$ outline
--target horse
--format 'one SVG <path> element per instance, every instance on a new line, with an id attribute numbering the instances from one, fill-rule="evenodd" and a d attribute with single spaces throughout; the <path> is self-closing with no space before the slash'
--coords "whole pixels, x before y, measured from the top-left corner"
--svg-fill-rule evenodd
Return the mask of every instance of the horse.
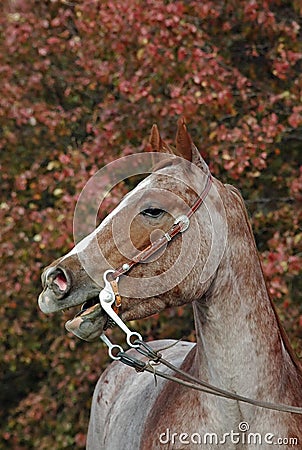
<path id="1" fill-rule="evenodd" d="M 74 247 L 71 251 L 48 266 L 42 274 L 43 291 L 39 298 L 39 306 L 45 314 L 83 304 L 81 311 L 65 327 L 77 336 L 88 341 L 96 340 L 108 326 L 108 315 L 100 305 L 99 297 L 106 271 L 118 268 L 116 274 L 122 299 L 121 307 L 117 311 L 122 321 L 139 320 L 169 308 L 192 303 L 197 343 L 169 340 L 154 341 L 147 343 L 176 367 L 193 377 L 247 398 L 268 401 L 274 404 L 302 406 L 302 375 L 301 366 L 291 347 L 269 296 L 254 238 L 243 199 L 235 187 L 221 182 L 209 174 L 209 169 L 192 140 L 184 120 L 180 118 L 177 128 L 175 149 L 161 138 L 157 125 L 153 125 L 149 141 L 152 153 L 160 156 L 149 175 L 135 187 L 92 233 Z M 146 450 L 192 448 L 200 445 L 206 449 L 219 448 L 238 449 L 265 448 L 286 448 L 302 446 L 302 415 L 260 407 L 232 399 L 193 390 L 167 379 L 157 379 L 156 385 L 150 372 L 137 373 L 134 369 L 115 360 L 101 375 L 93 395 L 87 441 L 87 450 L 117 450 L 121 448 Z M 181 217 L 189 209 L 190 222 L 178 229 L 179 233 L 172 238 L 166 230 L 175 227 L 175 217 Z M 144 259 L 132 257 L 135 252 L 141 255 L 155 242 L 166 238 L 166 245 Z M 125 354 L 136 355 L 136 350 L 132 349 Z M 171 369 L 163 368 L 164 373 L 171 374 Z M 98 257 L 100 250 L 104 258 Z"/>

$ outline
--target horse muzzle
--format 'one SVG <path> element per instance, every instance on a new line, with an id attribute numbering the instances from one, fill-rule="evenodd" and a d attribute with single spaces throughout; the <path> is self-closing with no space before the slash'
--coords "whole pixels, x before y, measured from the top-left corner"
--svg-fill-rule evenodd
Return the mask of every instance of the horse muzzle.
<path id="1" fill-rule="evenodd" d="M 43 313 L 48 314 L 60 311 L 65 311 L 77 306 L 81 306 L 81 310 L 77 313 L 73 319 L 67 321 L 65 325 L 66 329 L 81 339 L 88 341 L 92 341 L 98 338 L 103 331 L 107 321 L 108 317 L 101 307 L 98 295 L 101 288 L 90 284 L 89 282 L 81 283 L 79 287 L 74 285 L 78 284 L 73 280 L 72 275 L 66 268 L 58 265 L 47 268 L 42 275 L 43 292 L 39 296 L 38 303 L 40 308 Z"/>

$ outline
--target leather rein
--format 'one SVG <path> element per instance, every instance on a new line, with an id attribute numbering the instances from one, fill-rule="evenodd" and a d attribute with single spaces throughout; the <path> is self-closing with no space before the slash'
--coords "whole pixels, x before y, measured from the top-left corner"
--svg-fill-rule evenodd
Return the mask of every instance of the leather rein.
<path id="1" fill-rule="evenodd" d="M 108 317 L 107 325 L 104 330 L 110 326 L 117 325 L 126 333 L 126 341 L 129 346 L 147 358 L 147 363 L 141 360 L 124 351 L 120 345 L 113 344 L 105 333 L 103 332 L 100 338 L 108 348 L 109 355 L 113 360 L 117 360 L 133 368 L 138 372 L 142 372 L 146 371 L 151 373 L 156 377 L 160 377 L 177 383 L 192 389 L 216 396 L 250 404 L 259 407 L 289 413 L 302 414 L 302 407 L 299 407 L 256 400 L 242 396 L 224 389 L 219 388 L 207 382 L 200 380 L 178 368 L 163 358 L 160 352 L 172 346 L 170 346 L 158 351 L 153 350 L 151 346 L 144 342 L 142 336 L 138 333 L 130 330 L 122 320 L 118 314 L 122 301 L 118 289 L 118 285 L 119 277 L 125 274 L 134 266 L 142 262 L 144 262 L 173 239 L 177 235 L 187 230 L 189 226 L 191 217 L 204 201 L 208 194 L 212 185 L 213 180 L 211 174 L 208 172 L 205 188 L 189 210 L 186 215 L 182 215 L 176 219 L 171 228 L 158 239 L 152 243 L 127 262 L 126 262 L 114 270 L 107 270 L 103 275 L 105 286 L 99 295 L 101 307 L 106 313 Z M 175 373 L 177 376 L 161 371 L 156 368 L 160 363 Z M 178 344 L 178 341 L 172 345 Z"/>

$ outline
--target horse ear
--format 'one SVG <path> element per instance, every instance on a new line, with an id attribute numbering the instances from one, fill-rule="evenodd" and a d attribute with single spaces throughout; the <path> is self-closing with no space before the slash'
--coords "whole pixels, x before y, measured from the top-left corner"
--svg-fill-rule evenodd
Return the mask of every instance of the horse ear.
<path id="1" fill-rule="evenodd" d="M 160 150 L 162 147 L 162 141 L 158 128 L 156 124 L 153 124 L 150 135 L 149 142 L 153 151 L 156 152 L 160 151 Z"/>
<path id="2" fill-rule="evenodd" d="M 195 164 L 204 170 L 206 170 L 207 166 L 200 154 L 197 148 L 193 142 L 191 137 L 187 130 L 184 117 L 181 117 L 178 121 L 178 125 L 176 137 L 176 155 L 182 157 Z"/>
<path id="3" fill-rule="evenodd" d="M 192 151 L 193 143 L 191 137 L 188 132 L 186 126 L 184 117 L 181 117 L 178 121 L 177 133 L 176 136 L 176 154 L 181 157 L 188 160 L 188 161 L 192 161 Z"/>
<path id="4" fill-rule="evenodd" d="M 171 149 L 161 138 L 158 128 L 156 124 L 153 124 L 150 135 L 149 142 L 153 151 L 155 152 L 166 153 L 173 153 Z"/>

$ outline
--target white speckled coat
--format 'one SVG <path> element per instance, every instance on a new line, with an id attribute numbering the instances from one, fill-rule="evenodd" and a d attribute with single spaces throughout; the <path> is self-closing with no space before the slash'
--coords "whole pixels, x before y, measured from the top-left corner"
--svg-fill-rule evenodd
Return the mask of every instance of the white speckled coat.
<path id="1" fill-rule="evenodd" d="M 141 319 L 169 307 L 193 303 L 197 343 L 181 342 L 163 352 L 165 358 L 190 373 L 217 386 L 250 398 L 302 407 L 302 376 L 300 366 L 283 331 L 267 291 L 258 255 L 243 201 L 237 190 L 214 179 L 212 188 L 204 203 L 192 217 L 190 228 L 180 237 L 172 241 L 162 255 L 154 261 L 136 266 L 131 270 L 138 288 L 146 276 L 158 278 L 158 292 L 150 296 L 146 286 L 140 296 L 132 296 L 127 280 L 121 279 L 120 288 L 124 296 L 121 316 L 123 320 Z M 302 415 L 272 411 L 194 391 L 168 381 L 158 380 L 157 387 L 150 373 L 138 373 L 116 361 L 110 365 L 100 378 L 93 396 L 87 444 L 87 450 L 105 450 L 208 449 L 241 449 L 302 448 Z M 160 166 L 131 192 L 100 226 L 94 234 L 104 254 L 114 268 L 125 260 L 113 239 L 113 222 L 118 217 L 122 223 L 128 223 L 132 207 L 143 209 L 152 206 L 165 211 L 173 211 L 176 215 L 182 212 L 183 200 L 190 205 L 204 184 L 206 168 L 187 132 L 184 121 L 178 123 L 176 154 L 199 167 L 199 174 L 176 159 Z M 100 290 L 82 269 L 78 253 L 93 263 L 95 256 L 94 240 L 89 237 L 77 248 L 51 265 L 44 273 L 44 290 L 39 300 L 42 311 L 49 312 L 82 303 Z M 163 214 L 155 219 L 138 213 L 131 222 L 130 232 L 123 240 L 124 249 L 129 236 L 139 250 L 148 244 L 151 232 L 157 229 L 167 230 L 171 224 L 171 215 Z M 106 319 L 99 307 L 93 306 L 68 324 L 68 329 L 86 340 L 93 339 L 102 332 Z M 155 152 L 172 152 L 161 139 L 156 126 L 153 126 L 150 142 Z M 61 286 L 67 287 L 59 303 L 56 277 L 59 269 Z M 182 202 L 173 201 L 169 195 L 160 195 L 159 189 L 169 193 L 175 193 Z M 181 245 L 185 248 L 180 267 L 177 263 Z M 171 266 L 176 269 L 170 275 L 167 280 L 164 271 Z M 154 349 L 164 347 L 168 342 L 153 342 Z M 101 274 L 108 267 L 105 260 L 103 267 L 97 266 Z M 242 426 L 248 428 L 244 435 Z M 188 187 L 184 188 L 183 179 Z"/>

